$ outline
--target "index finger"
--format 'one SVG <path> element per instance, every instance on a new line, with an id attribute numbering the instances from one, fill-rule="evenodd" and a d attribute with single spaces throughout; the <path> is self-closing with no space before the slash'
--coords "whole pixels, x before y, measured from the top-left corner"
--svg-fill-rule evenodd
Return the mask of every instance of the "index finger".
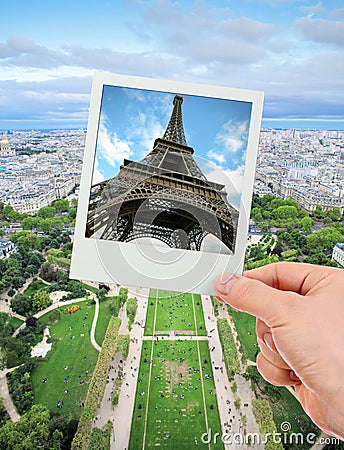
<path id="1" fill-rule="evenodd" d="M 292 262 L 280 262 L 267 265 L 259 268 L 244 272 L 245 277 L 258 280 L 276 289 L 286 291 L 290 291 L 305 295 L 320 282 L 320 281 L 328 276 L 330 272 L 338 270 L 333 268 L 317 266 L 316 265 Z"/>

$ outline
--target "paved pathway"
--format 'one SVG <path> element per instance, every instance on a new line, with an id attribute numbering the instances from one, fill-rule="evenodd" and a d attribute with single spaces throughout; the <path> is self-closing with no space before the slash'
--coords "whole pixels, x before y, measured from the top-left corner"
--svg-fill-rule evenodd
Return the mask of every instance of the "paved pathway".
<path id="1" fill-rule="evenodd" d="M 17 411 L 10 396 L 8 388 L 6 374 L 14 370 L 19 366 L 8 369 L 5 369 L 0 371 L 0 396 L 1 398 L 2 396 L 4 405 L 10 417 L 13 422 L 17 422 L 20 418 L 20 416 Z"/>
<path id="2" fill-rule="evenodd" d="M 92 425 L 101 428 L 109 419 L 113 424 L 113 432 L 111 444 L 111 450 L 121 450 L 128 448 L 139 367 L 143 340 L 153 339 L 151 336 L 143 336 L 148 302 L 148 289 L 129 293 L 136 296 L 138 300 L 138 307 L 134 325 L 130 333 L 131 341 L 127 360 L 123 360 L 122 356 L 117 354 L 111 364 L 107 387 L 100 407 Z M 235 377 L 239 391 L 236 395 L 232 392 L 228 380 L 216 324 L 216 320 L 214 317 L 212 304 L 209 296 L 202 296 L 202 303 L 204 312 L 207 336 L 175 336 L 174 333 L 164 336 L 159 336 L 159 339 L 174 340 L 209 340 L 209 346 L 222 430 L 212 430 L 212 433 L 228 433 L 244 432 L 240 423 L 240 416 L 245 415 L 247 420 L 246 431 L 253 433 L 260 433 L 253 413 L 252 402 L 253 395 L 249 383 L 240 374 Z M 124 376 L 118 404 L 112 411 L 110 397 L 114 381 L 119 369 L 123 372 Z M 225 444 L 225 449 L 263 449 L 263 445 L 245 445 L 233 444 Z M 127 317 L 123 308 L 118 315 L 122 318 L 120 334 L 128 334 Z M 234 406 L 234 401 L 238 395 L 241 399 L 241 407 L 238 412 Z M 228 314 L 225 308 L 220 314 L 228 319 Z"/>
<path id="3" fill-rule="evenodd" d="M 253 413 L 251 401 L 253 396 L 249 383 L 246 383 L 243 377 L 239 375 L 234 376 L 237 383 L 238 389 L 237 396 L 232 392 L 231 385 L 228 381 L 226 367 L 224 361 L 223 352 L 218 333 L 216 319 L 214 316 L 213 308 L 210 296 L 202 295 L 202 303 L 209 342 L 210 356 L 211 358 L 220 419 L 222 430 L 213 430 L 213 432 L 218 432 L 222 435 L 224 433 L 244 433 L 240 423 L 240 419 L 241 415 L 246 415 L 247 421 L 246 430 L 251 433 L 259 433 L 259 429 Z M 225 449 L 263 449 L 265 446 L 256 444 L 250 446 L 232 443 L 233 444 L 225 444 Z M 226 308 L 219 307 L 219 317 L 228 319 L 228 314 Z M 241 397 L 241 406 L 239 411 L 235 409 L 234 402 L 236 397 Z M 244 404 L 248 404 L 245 408 Z"/>
<path id="4" fill-rule="evenodd" d="M 85 298 L 77 298 L 79 299 L 75 299 L 64 301 L 57 300 L 52 303 L 49 307 L 44 309 L 45 310 L 40 311 L 33 315 L 34 317 L 39 318 L 45 314 L 61 306 L 66 306 L 75 303 L 85 301 Z M 26 326 L 25 320 L 22 325 L 16 330 L 15 331 L 12 336 L 14 337 L 18 334 L 20 330 L 24 329 Z"/>
<path id="5" fill-rule="evenodd" d="M 97 323 L 99 312 L 99 301 L 96 295 L 91 293 L 90 297 L 95 301 L 95 311 L 91 328 L 90 333 L 90 338 L 92 346 L 99 352 L 100 352 L 101 348 L 98 344 L 95 339 L 95 331 Z"/>
<path id="6" fill-rule="evenodd" d="M 111 450 L 122 450 L 128 448 L 135 397 L 144 329 L 148 300 L 149 289 L 145 289 L 135 288 L 134 292 L 130 291 L 130 296 L 136 296 L 138 303 L 136 318 L 130 333 L 130 344 L 128 357 L 125 361 L 121 356 L 117 354 L 111 364 L 107 387 L 100 407 L 96 415 L 93 425 L 101 428 L 109 420 L 113 422 L 113 437 L 111 443 Z M 110 398 L 114 380 L 117 376 L 118 369 L 121 369 L 124 375 L 118 405 L 112 410 Z M 128 334 L 127 321 L 126 313 L 123 307 L 118 315 L 123 319 L 119 331 L 120 334 Z"/>

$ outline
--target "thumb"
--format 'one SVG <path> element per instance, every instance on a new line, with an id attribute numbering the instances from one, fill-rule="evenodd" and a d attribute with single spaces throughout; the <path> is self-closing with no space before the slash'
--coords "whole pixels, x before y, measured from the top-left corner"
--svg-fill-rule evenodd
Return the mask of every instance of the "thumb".
<path id="1" fill-rule="evenodd" d="M 300 300 L 300 296 L 293 292 L 279 290 L 269 286 L 258 280 L 247 278 L 245 276 L 225 274 L 215 279 L 215 290 L 223 301 L 238 310 L 249 313 L 261 319 L 270 327 L 280 324 L 287 314 L 299 304 Z"/>

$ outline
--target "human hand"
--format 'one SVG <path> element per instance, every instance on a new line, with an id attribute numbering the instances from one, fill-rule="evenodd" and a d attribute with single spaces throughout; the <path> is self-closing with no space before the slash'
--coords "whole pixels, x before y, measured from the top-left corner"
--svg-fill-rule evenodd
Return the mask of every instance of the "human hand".
<path id="1" fill-rule="evenodd" d="M 236 309 L 252 314 L 257 318 L 256 326 L 257 336 L 261 351 L 257 358 L 257 368 L 265 379 L 276 386 L 294 385 L 298 397 L 305 411 L 323 431 L 344 440 L 344 270 L 297 263 L 274 263 L 273 264 L 245 272 L 243 276 L 233 275 L 224 275 L 215 280 L 215 289 L 222 300 Z"/>

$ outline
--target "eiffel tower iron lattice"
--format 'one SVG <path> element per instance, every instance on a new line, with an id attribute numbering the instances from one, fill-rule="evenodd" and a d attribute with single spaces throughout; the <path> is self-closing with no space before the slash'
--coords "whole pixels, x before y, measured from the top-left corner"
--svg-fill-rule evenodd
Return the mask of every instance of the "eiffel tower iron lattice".
<path id="1" fill-rule="evenodd" d="M 176 95 L 173 101 L 173 110 L 163 137 L 155 140 L 152 151 L 140 161 L 133 161 L 125 159 L 118 174 L 114 177 L 94 185 L 91 188 L 85 236 L 102 239 L 129 242 L 135 239 L 148 237 L 158 239 L 173 248 L 180 248 L 200 251 L 203 240 L 209 234 L 216 236 L 230 251 L 234 252 L 236 233 L 239 215 L 238 210 L 228 203 L 224 185 L 207 180 L 193 157 L 194 149 L 187 144 L 184 132 L 182 113 L 183 97 Z"/>

